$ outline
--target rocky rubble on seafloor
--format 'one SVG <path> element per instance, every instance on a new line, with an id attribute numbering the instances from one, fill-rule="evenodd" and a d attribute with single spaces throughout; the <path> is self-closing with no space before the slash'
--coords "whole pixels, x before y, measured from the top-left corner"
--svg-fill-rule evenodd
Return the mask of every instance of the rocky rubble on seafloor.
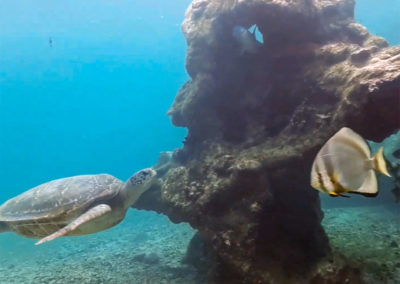
<path id="1" fill-rule="evenodd" d="M 367 29 L 354 21 L 354 0 L 248 0 L 244 1 L 196 0 L 188 8 L 182 28 L 188 44 L 186 66 L 191 79 L 181 88 L 169 112 L 173 125 L 189 129 L 183 147 L 170 154 L 163 154 L 157 167 L 162 170 L 162 183 L 145 193 L 136 206 L 164 213 L 174 222 L 187 222 L 197 230 L 212 263 L 209 281 L 228 283 L 363 283 L 362 273 L 332 251 L 321 223 L 323 217 L 317 191 L 311 190 L 309 184 L 309 172 L 314 155 L 326 140 L 343 126 L 350 127 L 367 139 L 380 141 L 400 127 L 400 47 L 389 47 L 384 39 L 370 34 Z M 233 26 L 242 26 L 247 28 L 256 24 L 263 37 L 263 43 L 257 53 L 243 53 L 232 35 Z"/>
<path id="2" fill-rule="evenodd" d="M 182 262 L 187 244 L 195 232 L 191 227 L 184 223 L 177 225 L 173 224 L 164 216 L 153 213 L 130 210 L 125 219 L 120 225 L 109 230 L 87 236 L 80 236 L 60 239 L 45 246 L 34 246 L 35 240 L 31 239 L 21 238 L 13 234 L 1 234 L 0 239 L 1 243 L 8 245 L 0 247 L 0 284 L 38 283 L 55 284 L 67 283 L 94 284 L 104 283 L 111 284 L 125 284 L 129 283 L 148 284 L 205 284 L 205 277 L 197 272 L 193 267 Z"/>
<path id="3" fill-rule="evenodd" d="M 370 206 L 326 209 L 324 219 L 322 223 L 329 237 L 330 243 L 334 252 L 343 254 L 349 263 L 363 268 L 364 278 L 367 283 L 382 284 L 395 284 L 400 283 L 400 250 L 399 246 L 400 240 L 400 208 L 395 204 L 388 206 Z"/>

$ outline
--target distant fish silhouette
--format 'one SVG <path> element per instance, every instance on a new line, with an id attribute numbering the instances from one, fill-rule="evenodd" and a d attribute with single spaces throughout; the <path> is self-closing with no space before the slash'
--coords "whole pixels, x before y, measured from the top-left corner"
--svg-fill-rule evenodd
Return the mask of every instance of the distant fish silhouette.
<path id="1" fill-rule="evenodd" d="M 49 37 L 49 46 L 52 47 L 53 47 L 53 42 L 52 37 Z"/>
<path id="2" fill-rule="evenodd" d="M 394 177 L 394 187 L 391 191 L 395 198 L 396 203 L 400 203 L 400 160 L 396 160 L 398 161 L 393 162 L 390 164 L 389 164 L 392 176 Z M 400 159 L 400 149 L 396 149 L 392 154 L 392 156 L 398 159 Z"/>
<path id="3" fill-rule="evenodd" d="M 395 198 L 395 202 L 398 203 L 400 203 L 400 161 L 396 161 L 398 162 L 389 163 L 389 169 L 391 174 L 394 178 L 394 187 L 391 191 Z"/>
<path id="4" fill-rule="evenodd" d="M 398 149 L 392 153 L 393 156 L 399 159 L 400 159 L 400 149 Z"/>

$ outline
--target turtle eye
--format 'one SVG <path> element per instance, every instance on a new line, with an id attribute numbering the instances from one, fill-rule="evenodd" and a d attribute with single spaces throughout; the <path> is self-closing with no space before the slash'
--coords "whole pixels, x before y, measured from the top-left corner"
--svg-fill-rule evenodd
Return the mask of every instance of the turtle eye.
<path id="1" fill-rule="evenodd" d="M 154 175 L 154 171 L 150 169 L 144 169 L 146 170 L 142 170 L 140 173 L 143 179 L 145 179 L 145 180 L 150 178 Z"/>

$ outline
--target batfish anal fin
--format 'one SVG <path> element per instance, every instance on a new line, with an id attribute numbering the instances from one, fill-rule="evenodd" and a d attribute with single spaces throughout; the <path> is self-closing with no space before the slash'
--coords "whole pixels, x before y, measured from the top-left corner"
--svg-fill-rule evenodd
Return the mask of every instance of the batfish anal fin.
<path id="1" fill-rule="evenodd" d="M 339 197 L 350 198 L 350 196 L 342 194 L 343 193 L 338 193 L 333 191 L 328 194 L 332 197 Z"/>
<path id="2" fill-rule="evenodd" d="M 350 196 L 344 195 L 343 194 L 343 193 L 347 193 L 351 191 L 342 185 L 340 181 L 339 174 L 336 172 L 335 172 L 329 177 L 334 189 L 334 191 L 330 192 L 337 196 L 346 197 L 346 198 L 350 198 Z"/>
<path id="3" fill-rule="evenodd" d="M 365 197 L 371 198 L 376 197 L 377 197 L 379 192 L 373 193 L 363 193 L 355 191 L 349 191 L 349 193 L 361 195 Z"/>
<path id="4" fill-rule="evenodd" d="M 372 170 L 369 170 L 365 179 L 362 185 L 356 190 L 353 191 L 360 194 L 369 195 L 376 195 L 378 192 L 378 185 L 376 176 L 374 170 L 370 169 Z"/>
<path id="5" fill-rule="evenodd" d="M 76 229 L 83 224 L 93 220 L 102 216 L 108 213 L 112 210 L 110 206 L 105 204 L 100 204 L 90 209 L 78 217 L 73 221 L 71 223 L 52 234 L 41 239 L 37 242 L 34 244 L 37 245 L 51 241 L 59 237 L 64 236 L 65 236 Z"/>
<path id="6" fill-rule="evenodd" d="M 379 192 L 373 194 L 369 194 L 367 193 L 361 194 L 365 197 L 372 198 L 377 197 Z"/>

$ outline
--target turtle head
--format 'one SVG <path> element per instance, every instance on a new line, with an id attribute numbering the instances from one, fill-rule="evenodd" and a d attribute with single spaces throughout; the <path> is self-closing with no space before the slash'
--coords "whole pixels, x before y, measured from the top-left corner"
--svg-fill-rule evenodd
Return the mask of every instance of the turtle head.
<path id="1" fill-rule="evenodd" d="M 124 196 L 127 207 L 131 206 L 140 196 L 144 192 L 150 188 L 153 183 L 156 179 L 156 171 L 150 168 L 146 168 L 137 172 L 129 178 L 125 185 L 123 190 L 125 196 Z"/>
<path id="2" fill-rule="evenodd" d="M 141 170 L 136 173 L 130 177 L 128 182 L 133 186 L 135 187 L 138 186 L 142 186 L 149 182 L 150 180 L 151 182 L 156 175 L 156 171 L 150 168 L 146 168 L 146 169 Z"/>

